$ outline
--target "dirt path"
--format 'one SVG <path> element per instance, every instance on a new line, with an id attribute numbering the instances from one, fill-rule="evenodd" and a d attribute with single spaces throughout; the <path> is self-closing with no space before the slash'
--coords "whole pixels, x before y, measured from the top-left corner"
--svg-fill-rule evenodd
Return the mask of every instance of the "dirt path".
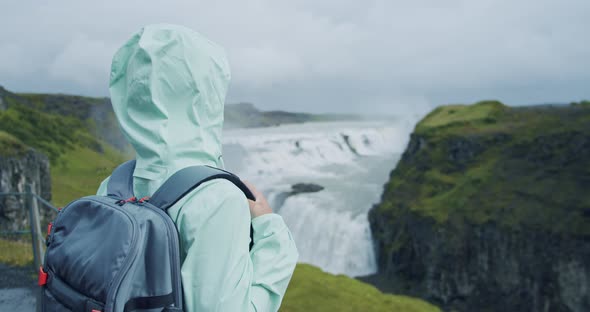
<path id="1" fill-rule="evenodd" d="M 35 297 L 33 292 L 31 288 L 5 288 L 0 290 L 0 311 L 7 312 L 35 312 Z"/>
<path id="2" fill-rule="evenodd" d="M 36 273 L 33 268 L 19 268 L 11 267 L 0 263 L 0 311 L 5 312 L 19 311 L 26 312 L 35 312 L 35 297 L 34 290 L 36 290 L 35 277 Z"/>

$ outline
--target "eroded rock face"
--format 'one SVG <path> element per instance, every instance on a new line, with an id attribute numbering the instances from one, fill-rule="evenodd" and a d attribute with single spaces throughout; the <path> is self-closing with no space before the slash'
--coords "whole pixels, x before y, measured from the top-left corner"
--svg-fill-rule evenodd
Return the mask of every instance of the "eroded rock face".
<path id="1" fill-rule="evenodd" d="M 446 308 L 464 311 L 590 311 L 590 245 L 586 237 L 563 237 L 559 235 L 527 229 L 517 231 L 504 228 L 494 223 L 456 227 L 452 225 L 436 226 L 432 220 L 413 214 L 409 214 L 391 223 L 373 214 L 370 219 L 373 231 L 381 234 L 376 243 L 381 252 L 385 250 L 388 241 L 396 242 L 396 248 L 378 257 L 379 275 L 373 280 L 380 287 L 389 291 L 423 297 Z"/>
<path id="2" fill-rule="evenodd" d="M 408 146 L 385 188 L 382 201 L 369 212 L 369 219 L 378 259 L 378 273 L 365 279 L 385 291 L 425 298 L 449 311 L 558 311 L 577 312 L 590 311 L 590 200 L 590 124 L 580 120 L 590 112 L 579 109 L 544 109 L 514 110 L 497 123 L 506 122 L 509 126 L 492 129 L 479 125 L 471 125 L 466 132 L 461 126 L 431 129 L 413 133 Z M 563 123 L 545 123 L 533 120 L 551 120 L 554 116 Z"/>
<path id="3" fill-rule="evenodd" d="M 50 166 L 48 158 L 44 155 L 36 152 L 31 149 L 22 155 L 13 157 L 8 157 L 0 156 L 0 193 L 13 192 L 25 192 L 25 185 L 30 184 L 34 193 L 47 200 L 51 200 L 51 189 Z M 29 227 L 29 218 L 28 209 L 25 208 L 25 200 L 23 196 L 4 196 L 0 195 L 0 228 L 5 231 L 23 230 Z M 40 206 L 39 211 L 43 222 L 53 217 L 53 213 L 48 209 Z"/>

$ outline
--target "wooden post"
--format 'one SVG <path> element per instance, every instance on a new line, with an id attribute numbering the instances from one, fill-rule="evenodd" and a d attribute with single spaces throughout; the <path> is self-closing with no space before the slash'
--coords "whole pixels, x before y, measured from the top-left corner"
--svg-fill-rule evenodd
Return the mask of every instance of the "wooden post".
<path id="1" fill-rule="evenodd" d="M 29 209 L 30 219 L 30 223 L 32 239 L 34 261 L 35 267 L 39 268 L 43 263 L 44 246 L 40 223 L 40 219 L 37 200 L 33 197 L 33 191 L 31 185 L 27 184 L 26 187 L 26 191 L 27 205 Z"/>
<path id="2" fill-rule="evenodd" d="M 45 232 L 41 230 L 41 221 L 39 209 L 39 203 L 37 199 L 33 197 L 32 203 L 34 222 L 35 220 L 35 227 L 36 227 L 35 231 L 37 234 L 36 239 L 38 254 L 37 252 L 39 265 L 44 265 L 45 247 L 46 247 L 45 242 Z"/>
<path id="3" fill-rule="evenodd" d="M 38 270 L 43 263 L 43 257 L 44 251 L 42 239 L 42 233 L 40 229 L 40 220 L 38 208 L 38 204 L 36 199 L 33 195 L 33 190 L 30 184 L 25 184 L 25 202 L 29 210 L 29 216 L 31 232 L 31 237 L 33 252 L 35 269 Z M 41 312 L 41 304 L 40 304 L 42 296 L 40 288 L 35 291 L 37 300 L 36 309 L 37 312 Z"/>
<path id="4" fill-rule="evenodd" d="M 39 269 L 39 264 L 37 261 L 38 257 L 37 255 L 36 232 L 36 228 L 34 224 L 35 223 L 33 210 L 32 203 L 34 199 L 32 193 L 31 185 L 27 184 L 25 186 L 25 205 L 28 210 L 29 218 L 29 224 L 31 235 L 31 241 L 32 245 L 33 257 L 35 269 Z"/>

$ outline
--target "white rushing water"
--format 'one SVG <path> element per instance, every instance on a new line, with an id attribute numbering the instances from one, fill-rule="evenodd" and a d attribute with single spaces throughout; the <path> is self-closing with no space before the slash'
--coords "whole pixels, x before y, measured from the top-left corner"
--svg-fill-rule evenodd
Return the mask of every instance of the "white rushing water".
<path id="1" fill-rule="evenodd" d="M 328 123 L 312 123 L 263 128 L 227 130 L 224 135 L 224 156 L 226 167 L 243 178 L 251 181 L 266 195 L 275 211 L 281 214 L 292 232 L 300 254 L 300 261 L 318 266 L 328 272 L 353 276 L 367 275 L 377 271 L 367 213 L 372 206 L 379 201 L 384 184 L 406 145 L 410 130 L 406 124 L 396 124 L 392 122 L 332 122 Z M 324 187 L 323 191 L 287 196 L 292 185 L 297 183 L 314 183 Z"/>

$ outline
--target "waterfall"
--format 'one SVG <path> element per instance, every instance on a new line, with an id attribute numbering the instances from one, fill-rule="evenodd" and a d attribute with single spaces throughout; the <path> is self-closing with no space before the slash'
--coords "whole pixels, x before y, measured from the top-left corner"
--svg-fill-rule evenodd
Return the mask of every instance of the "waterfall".
<path id="1" fill-rule="evenodd" d="M 264 128 L 227 130 L 224 140 L 224 158 L 228 169 L 253 182 L 266 196 L 276 212 L 282 215 L 293 235 L 300 253 L 300 262 L 310 263 L 332 273 L 354 276 L 368 275 L 375 272 L 376 265 L 370 229 L 367 219 L 367 212 L 379 200 L 384 184 L 407 142 L 410 129 L 402 125 L 379 122 L 334 122 L 330 123 L 313 123 Z M 321 185 L 324 189 L 318 192 L 293 194 L 291 188 L 293 184 L 304 182 Z"/>

